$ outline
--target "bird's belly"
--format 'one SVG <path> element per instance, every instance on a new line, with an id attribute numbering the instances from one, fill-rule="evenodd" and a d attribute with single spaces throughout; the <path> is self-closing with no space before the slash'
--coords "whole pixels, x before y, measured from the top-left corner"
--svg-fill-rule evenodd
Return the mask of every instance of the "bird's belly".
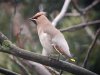
<path id="1" fill-rule="evenodd" d="M 53 47 L 52 47 L 50 38 L 46 33 L 42 33 L 39 37 L 42 47 L 47 51 L 48 55 L 49 55 L 54 52 Z"/>

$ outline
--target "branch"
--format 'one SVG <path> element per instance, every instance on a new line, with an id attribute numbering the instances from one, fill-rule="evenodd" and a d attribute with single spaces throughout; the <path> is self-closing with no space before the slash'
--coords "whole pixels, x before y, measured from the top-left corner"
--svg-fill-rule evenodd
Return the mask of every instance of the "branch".
<path id="1" fill-rule="evenodd" d="M 94 0 L 91 4 L 81 11 L 83 11 L 85 13 L 88 11 L 100 2 L 100 0 Z"/>
<path id="2" fill-rule="evenodd" d="M 23 58 L 27 60 L 29 60 L 40 63 L 41 64 L 52 67 L 66 71 L 77 75 L 97 75 L 97 74 L 90 71 L 81 67 L 75 65 L 61 60 L 58 61 L 58 60 L 48 57 L 37 54 L 36 53 L 27 51 L 16 46 L 9 41 L 6 36 L 1 33 L 0 34 L 0 42 L 2 49 L 0 50 L 4 51 L 2 50 L 9 52 L 9 54 L 11 54 L 15 56 Z"/>
<path id="3" fill-rule="evenodd" d="M 21 75 L 14 72 L 8 70 L 1 67 L 0 68 L 0 73 L 7 75 Z"/>
<path id="4" fill-rule="evenodd" d="M 75 0 L 72 0 L 72 3 L 75 9 L 82 15 L 86 14 L 87 12 L 88 11 L 92 8 L 97 4 L 100 2 L 100 0 L 94 0 L 90 5 L 83 9 L 80 9 L 78 5 Z"/>
<path id="5" fill-rule="evenodd" d="M 39 63 L 31 61 L 28 61 L 29 64 L 33 67 L 34 67 L 34 68 L 36 71 L 38 75 L 52 75 L 50 71 L 49 73 L 49 69 L 48 71 L 45 66 Z"/>
<path id="6" fill-rule="evenodd" d="M 91 25 L 99 24 L 100 22 L 100 20 L 95 20 L 97 21 L 91 21 L 86 23 L 82 23 L 77 25 L 73 25 L 72 27 L 68 27 L 66 28 L 60 29 L 61 32 L 65 32 L 66 31 L 71 32 L 77 30 L 82 29 L 88 26 L 93 26 Z"/>
<path id="7" fill-rule="evenodd" d="M 93 40 L 94 40 L 95 36 L 93 31 L 90 29 L 92 28 L 86 27 L 85 30 L 90 38 Z M 81 18 L 83 23 L 87 23 L 87 19 L 85 15 L 81 15 Z M 100 45 L 100 40 L 97 40 L 97 44 Z"/>
<path id="8" fill-rule="evenodd" d="M 50 67 L 46 66 L 45 66 L 49 71 L 55 75 L 59 75 L 60 73 L 54 69 Z M 61 75 L 63 75 L 62 73 Z"/>
<path id="9" fill-rule="evenodd" d="M 20 59 L 19 61 L 16 57 L 10 56 L 9 56 L 12 61 L 18 65 L 20 69 L 23 73 L 25 75 L 31 75 L 27 69 L 20 61 Z"/>
<path id="10" fill-rule="evenodd" d="M 61 20 L 64 16 L 68 8 L 68 6 L 71 0 L 65 0 L 65 1 L 60 13 L 59 14 L 53 21 L 52 24 L 54 26 L 56 26 L 59 20 Z"/>
<path id="11" fill-rule="evenodd" d="M 84 13 L 83 14 L 82 9 L 80 9 L 76 1 L 77 0 L 71 0 L 72 3 L 74 8 L 81 14 L 79 15 L 83 15 Z"/>
<path id="12" fill-rule="evenodd" d="M 75 13 L 77 12 L 73 13 L 66 13 L 65 16 L 74 16 L 75 17 L 80 16 L 80 13 Z"/>
<path id="13" fill-rule="evenodd" d="M 79 12 L 82 19 L 83 23 L 87 23 L 87 21 L 85 17 L 84 19 L 86 12 L 87 14 L 87 10 L 88 11 L 92 8 L 98 3 L 100 2 L 100 0 L 94 0 L 90 5 L 83 9 L 81 9 L 79 8 L 77 2 L 76 4 L 75 0 L 72 0 L 73 5 L 78 12 Z M 90 28 L 86 27 L 88 28 L 85 28 L 86 31 L 91 38 L 94 39 L 95 37 L 93 33 Z M 100 44 L 100 41 L 98 39 L 97 43 Z"/>
<path id="14" fill-rule="evenodd" d="M 88 60 L 92 51 L 94 46 L 95 46 L 97 40 L 100 34 L 100 29 L 98 29 L 96 33 L 95 39 L 93 40 L 89 48 L 88 49 L 86 56 L 84 61 L 83 66 L 84 67 L 86 68 Z"/>

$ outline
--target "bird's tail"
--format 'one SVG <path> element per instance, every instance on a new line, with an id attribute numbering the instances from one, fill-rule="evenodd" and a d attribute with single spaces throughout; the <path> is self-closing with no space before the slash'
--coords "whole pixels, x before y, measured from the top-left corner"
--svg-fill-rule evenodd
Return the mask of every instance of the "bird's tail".
<path id="1" fill-rule="evenodd" d="M 73 62 L 77 62 L 76 61 L 74 58 L 70 58 L 69 61 Z"/>

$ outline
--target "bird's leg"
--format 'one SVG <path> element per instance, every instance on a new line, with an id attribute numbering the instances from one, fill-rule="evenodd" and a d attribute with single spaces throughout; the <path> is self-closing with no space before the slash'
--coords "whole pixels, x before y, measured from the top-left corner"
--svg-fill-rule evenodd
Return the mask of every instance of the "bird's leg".
<path id="1" fill-rule="evenodd" d="M 58 54 L 58 62 L 60 58 L 60 54 Z"/>
<path id="2" fill-rule="evenodd" d="M 54 44 L 52 44 L 53 48 L 59 53 L 57 61 L 58 60 L 59 62 L 60 56 L 60 52 L 59 52 Z M 63 71 L 64 70 L 60 70 L 60 74 L 58 75 L 62 75 Z"/>
<path id="3" fill-rule="evenodd" d="M 60 57 L 60 53 L 54 44 L 52 44 L 52 46 L 59 54 L 57 59 L 59 62 Z"/>
<path id="4" fill-rule="evenodd" d="M 58 75 L 62 75 L 63 71 L 64 70 L 60 70 L 60 74 Z"/>
<path id="5" fill-rule="evenodd" d="M 63 70 L 60 69 L 60 71 L 59 75 L 62 75 L 63 74 Z M 60 58 L 60 52 L 58 56 L 58 62 Z"/>

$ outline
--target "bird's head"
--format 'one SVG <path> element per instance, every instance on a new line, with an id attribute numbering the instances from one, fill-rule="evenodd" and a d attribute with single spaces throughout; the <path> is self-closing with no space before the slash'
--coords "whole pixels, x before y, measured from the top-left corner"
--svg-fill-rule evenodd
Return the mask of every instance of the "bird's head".
<path id="1" fill-rule="evenodd" d="M 37 24 L 37 19 L 41 16 L 46 14 L 46 12 L 39 12 L 36 14 L 31 18 L 29 18 L 30 20 L 36 24 Z"/>

